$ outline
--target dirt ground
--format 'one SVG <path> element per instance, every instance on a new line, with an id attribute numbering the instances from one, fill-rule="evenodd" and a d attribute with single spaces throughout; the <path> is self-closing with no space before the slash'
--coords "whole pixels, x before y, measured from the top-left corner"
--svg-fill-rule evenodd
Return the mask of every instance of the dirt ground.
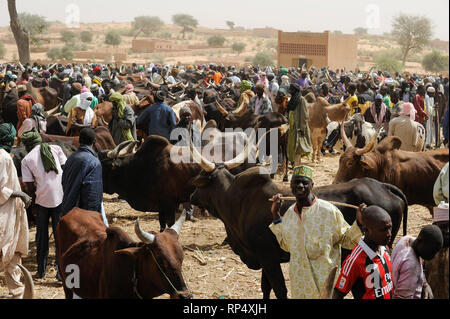
<path id="1" fill-rule="evenodd" d="M 203 217 L 197 214 L 195 222 L 187 221 L 183 226 L 179 240 L 184 250 L 183 273 L 188 287 L 197 299 L 244 299 L 251 298 L 262 299 L 260 286 L 261 270 L 255 271 L 248 269 L 232 251 L 228 245 L 222 246 L 226 233 L 222 222 L 212 217 Z M 139 217 L 141 226 L 146 231 L 159 231 L 158 213 L 142 213 L 134 210 L 126 203 L 113 200 L 115 196 L 105 195 L 105 206 L 110 226 L 118 226 L 123 228 L 133 239 L 138 240 L 134 232 L 134 224 L 137 217 Z M 64 298 L 63 288 L 55 280 L 56 270 L 54 264 L 54 240 L 52 236 L 50 244 L 49 264 L 46 277 L 42 280 L 35 279 L 35 287 L 36 297 L 42 299 L 59 299 Z M 317 165 L 314 172 L 315 186 L 328 185 L 333 179 L 338 169 L 339 155 L 327 155 L 323 162 Z M 433 222 L 428 210 L 420 206 L 415 205 L 409 207 L 408 226 L 408 233 L 416 237 L 423 226 Z M 23 263 L 34 277 L 37 269 L 35 238 L 36 227 L 31 227 L 30 232 L 30 255 L 24 259 Z M 8 294 L 5 284 L 3 273 L 0 271 L 0 298 L 5 298 Z M 282 265 L 287 287 L 290 292 L 288 263 Z M 206 264 L 201 265 L 200 258 L 206 260 Z M 169 298 L 167 294 L 158 298 Z M 281 180 L 280 176 L 276 176 L 277 182 Z M 272 291 L 272 299 L 275 297 Z M 400 230 L 397 241 L 401 234 Z"/>

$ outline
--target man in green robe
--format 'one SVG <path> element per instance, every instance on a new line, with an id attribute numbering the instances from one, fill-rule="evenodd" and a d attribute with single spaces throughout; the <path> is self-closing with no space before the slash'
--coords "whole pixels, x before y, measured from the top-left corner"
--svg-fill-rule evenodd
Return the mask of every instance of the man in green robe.
<path id="1" fill-rule="evenodd" d="M 301 94 L 301 89 L 299 85 L 295 83 L 291 84 L 289 89 L 291 96 L 291 98 L 287 106 L 289 124 L 288 143 L 288 158 L 290 162 L 297 166 L 301 163 L 301 157 L 306 156 L 310 161 L 312 154 L 312 146 L 310 134 L 310 130 L 308 124 L 309 115 L 307 102 Z"/>

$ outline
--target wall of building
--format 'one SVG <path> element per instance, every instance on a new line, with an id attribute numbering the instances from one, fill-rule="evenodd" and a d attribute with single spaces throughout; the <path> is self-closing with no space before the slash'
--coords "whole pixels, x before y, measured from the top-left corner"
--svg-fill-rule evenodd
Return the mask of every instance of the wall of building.
<path id="1" fill-rule="evenodd" d="M 328 38 L 326 33 L 298 32 L 286 32 L 278 31 L 278 66 L 282 65 L 286 67 L 297 67 L 299 62 L 295 63 L 298 59 L 303 58 L 307 59 L 315 66 L 327 64 Z"/>
<path id="2" fill-rule="evenodd" d="M 344 68 L 347 70 L 353 70 L 356 68 L 357 60 L 357 55 L 358 35 L 342 35 L 330 33 L 329 35 L 328 52 L 328 65 L 331 69 Z"/>

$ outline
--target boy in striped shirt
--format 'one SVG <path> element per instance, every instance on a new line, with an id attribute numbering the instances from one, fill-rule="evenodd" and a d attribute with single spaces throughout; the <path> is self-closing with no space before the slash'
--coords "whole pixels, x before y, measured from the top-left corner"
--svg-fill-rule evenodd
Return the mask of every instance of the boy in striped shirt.
<path id="1" fill-rule="evenodd" d="M 351 289 L 355 299 L 391 299 L 393 294 L 392 264 L 390 256 L 386 246 L 389 242 L 391 237 L 392 223 L 390 216 L 385 210 L 377 206 L 370 206 L 365 209 L 362 217 L 364 237 L 360 240 L 358 244 L 344 262 L 333 293 L 333 299 L 342 299 Z"/>

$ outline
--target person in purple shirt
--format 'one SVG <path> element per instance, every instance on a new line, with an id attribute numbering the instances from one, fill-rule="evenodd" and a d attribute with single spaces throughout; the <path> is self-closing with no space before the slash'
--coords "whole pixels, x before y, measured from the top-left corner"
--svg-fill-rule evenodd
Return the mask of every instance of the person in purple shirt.
<path id="1" fill-rule="evenodd" d="M 296 83 L 302 88 L 300 89 L 304 89 L 308 87 L 309 87 L 310 83 L 309 79 L 307 77 L 307 72 L 302 72 L 301 77 L 297 79 Z"/>
<path id="2" fill-rule="evenodd" d="M 401 299 L 432 299 L 433 295 L 431 288 L 427 283 L 423 269 L 423 260 L 431 260 L 439 251 L 443 244 L 443 238 L 440 228 L 434 225 L 426 225 L 420 232 L 417 238 L 408 235 L 399 239 L 394 248 L 392 254 L 392 261 L 394 288 L 394 298 Z"/>

